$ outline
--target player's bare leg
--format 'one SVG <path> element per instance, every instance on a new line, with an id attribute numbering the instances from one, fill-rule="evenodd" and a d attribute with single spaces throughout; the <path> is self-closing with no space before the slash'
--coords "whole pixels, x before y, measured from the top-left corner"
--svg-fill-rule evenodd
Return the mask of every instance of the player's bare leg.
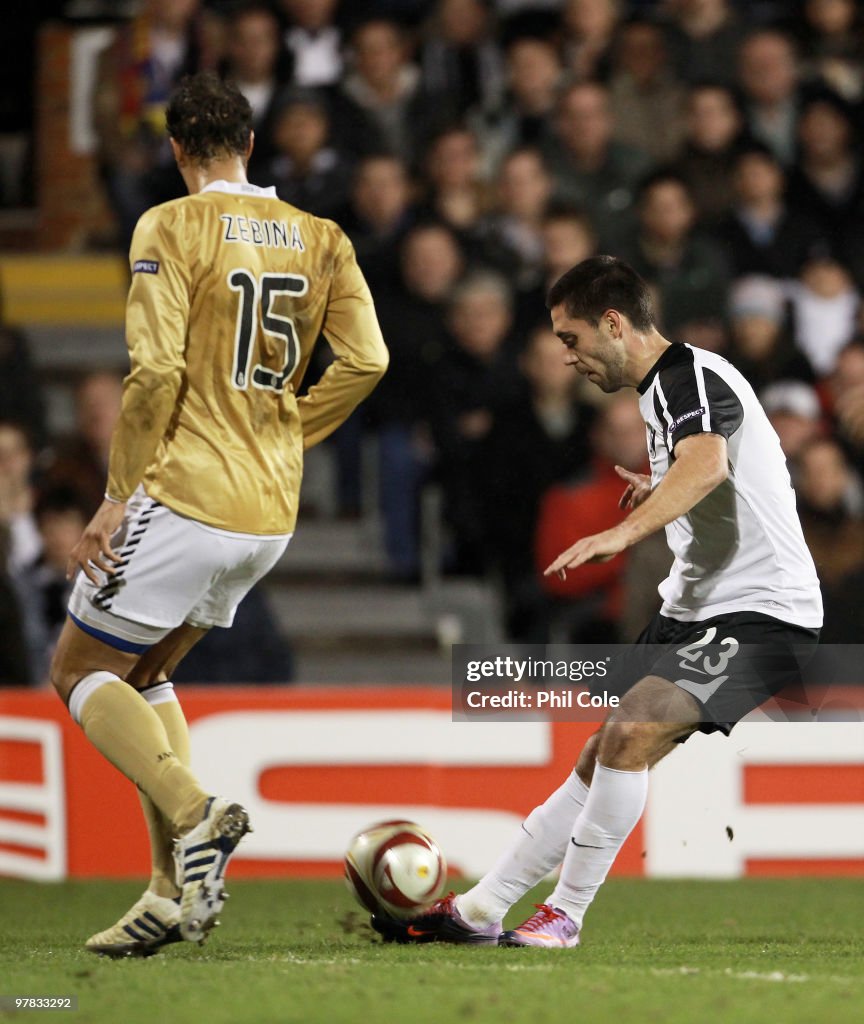
<path id="1" fill-rule="evenodd" d="M 697 728 L 700 718 L 695 698 L 660 677 L 645 677 L 628 692 L 600 730 L 595 769 L 585 805 L 574 826 L 566 850 L 558 883 L 548 900 L 523 925 L 503 933 L 499 944 L 559 948 L 577 946 L 584 915 L 624 842 L 643 813 L 647 794 L 647 771 Z"/>
<path id="2" fill-rule="evenodd" d="M 186 735 L 182 712 L 165 709 L 157 714 L 156 706 L 170 702 L 165 692 L 153 705 L 126 680 L 130 677 L 143 684 L 175 664 L 197 639 L 202 631 L 184 630 L 162 649 L 163 664 L 152 655 L 136 674 L 138 657 L 108 645 L 67 621 L 52 666 L 52 682 L 93 744 L 147 796 L 169 824 L 171 835 L 176 835 L 177 881 L 183 892 L 178 921 L 174 922 L 169 897 L 147 893 L 118 925 L 130 940 L 122 951 L 110 943 L 98 942 L 96 951 L 117 955 L 146 955 L 165 943 L 168 931 L 176 925 L 182 938 L 200 942 L 215 924 L 224 901 L 224 872 L 227 860 L 249 827 L 245 809 L 224 799 L 209 797 L 173 748 L 163 720 L 172 717 L 181 740 Z"/>
<path id="3" fill-rule="evenodd" d="M 151 876 L 148 887 L 136 903 L 112 926 L 91 936 L 85 944 L 87 949 L 108 956 L 149 956 L 171 943 L 182 941 L 180 930 L 180 895 L 174 853 L 174 843 L 178 837 L 170 822 L 140 788 L 138 793 L 148 830 L 151 848 Z M 184 656 L 208 631 L 184 623 L 143 654 L 126 676 L 126 681 L 141 693 L 162 721 L 173 750 L 181 764 L 190 765 L 188 727 L 170 678 Z"/>
<path id="4" fill-rule="evenodd" d="M 138 655 L 120 650 L 85 632 L 67 618 L 51 668 L 51 680 L 60 697 L 66 702 L 74 719 L 81 724 L 87 737 L 108 760 L 148 795 L 181 834 L 195 826 L 201 819 L 208 796 L 188 768 L 180 763 L 172 749 L 162 721 L 150 705 L 126 680 L 138 660 Z"/>

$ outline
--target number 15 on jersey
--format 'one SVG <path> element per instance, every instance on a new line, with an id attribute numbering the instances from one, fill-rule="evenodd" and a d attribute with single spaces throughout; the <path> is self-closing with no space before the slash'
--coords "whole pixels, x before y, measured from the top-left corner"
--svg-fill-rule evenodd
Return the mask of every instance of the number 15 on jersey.
<path id="1" fill-rule="evenodd" d="M 227 276 L 230 289 L 239 293 L 240 299 L 236 325 L 234 357 L 232 371 L 232 386 L 239 390 L 247 390 L 250 380 L 254 387 L 281 393 L 296 370 L 300 359 L 300 347 L 293 319 L 275 314 L 272 309 L 274 299 L 279 295 L 304 296 L 308 290 L 308 277 L 296 274 L 263 273 L 257 280 L 247 269 L 236 269 Z M 281 368 L 267 367 L 259 363 L 252 367 L 253 340 L 259 327 L 259 310 L 261 328 L 265 333 L 283 340 L 285 344 L 285 354 Z"/>

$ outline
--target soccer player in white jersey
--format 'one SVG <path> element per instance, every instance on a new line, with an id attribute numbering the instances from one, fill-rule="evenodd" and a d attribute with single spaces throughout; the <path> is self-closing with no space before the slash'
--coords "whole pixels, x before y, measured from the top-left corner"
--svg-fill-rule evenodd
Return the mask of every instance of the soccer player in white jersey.
<path id="1" fill-rule="evenodd" d="M 661 528 L 676 559 L 660 589 L 663 606 L 632 648 L 629 669 L 618 682 L 621 702 L 582 749 L 575 770 L 545 802 L 530 813 L 513 842 L 486 876 L 466 894 L 446 897 L 413 921 L 397 922 L 376 915 L 372 924 L 389 939 L 564 948 L 578 946 L 585 913 L 646 804 L 649 769 L 696 731 L 729 733 L 736 722 L 796 678 L 818 641 L 823 608 L 815 568 L 804 541 L 781 445 L 747 380 L 721 356 L 678 343 L 671 344 L 656 330 L 647 286 L 628 265 L 605 255 L 577 264 L 554 285 L 547 297 L 554 331 L 563 341 L 566 363 L 607 393 L 635 387 L 646 425 L 651 477 L 617 468 L 626 485 L 620 504 L 631 513 L 614 528 L 578 540 L 545 570 L 563 575 L 585 563 L 610 559 Z M 501 922 L 510 907 L 559 863 L 562 871 L 554 891 L 528 920 L 505 931 Z"/>
<path id="2" fill-rule="evenodd" d="M 138 787 L 152 843 L 152 876 L 146 892 L 116 924 L 88 939 L 87 949 L 106 956 L 148 956 L 171 941 L 202 941 L 222 908 L 225 865 L 249 824 L 244 807 L 208 793 L 189 768 L 189 731 L 170 679 L 174 667 L 211 626 L 229 627 L 241 598 L 278 561 L 295 527 L 304 451 L 333 432 L 377 383 L 389 361 L 371 299 L 350 242 L 338 226 L 280 201 L 273 188 L 257 188 L 245 179 L 253 141 L 250 105 L 235 87 L 204 73 L 182 81 L 167 107 L 167 125 L 178 166 L 190 195 L 145 212 L 136 228 L 129 257 L 132 276 L 125 323 L 132 370 L 125 379 L 121 413 L 112 439 L 106 497 L 70 558 L 70 573 L 80 570 L 51 669 L 52 682 L 92 744 Z M 294 395 L 322 331 L 336 357 L 319 382 L 300 398 Z"/>

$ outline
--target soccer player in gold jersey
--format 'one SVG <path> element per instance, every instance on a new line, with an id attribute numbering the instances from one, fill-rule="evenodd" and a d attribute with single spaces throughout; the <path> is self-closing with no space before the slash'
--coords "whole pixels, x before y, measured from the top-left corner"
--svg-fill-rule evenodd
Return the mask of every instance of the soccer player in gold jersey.
<path id="1" fill-rule="evenodd" d="M 224 865 L 250 824 L 241 805 L 209 795 L 189 768 L 188 728 L 169 678 L 179 661 L 211 626 L 230 626 L 238 602 L 280 557 L 295 527 L 304 451 L 327 437 L 373 389 L 389 361 L 369 292 L 348 240 L 339 227 L 280 201 L 273 190 L 248 184 L 245 169 L 253 144 L 250 106 L 237 89 L 206 73 L 183 80 L 168 105 L 166 123 L 174 154 L 190 195 L 144 213 L 133 236 L 126 330 L 131 366 L 112 443 L 105 500 L 70 556 L 69 575 L 79 572 L 52 667 L 52 682 L 91 742 L 139 788 L 151 839 L 153 874 L 145 894 L 117 924 L 87 941 L 87 949 L 110 956 L 149 955 L 172 940 L 202 941 L 222 910 Z M 321 331 L 336 357 L 319 382 L 299 399 L 295 394 Z"/>

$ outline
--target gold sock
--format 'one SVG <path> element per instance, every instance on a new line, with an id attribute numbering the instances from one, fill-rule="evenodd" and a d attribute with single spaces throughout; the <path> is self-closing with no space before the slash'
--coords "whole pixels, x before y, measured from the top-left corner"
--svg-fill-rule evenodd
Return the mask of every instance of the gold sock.
<path id="1" fill-rule="evenodd" d="M 94 673 L 81 681 L 73 691 L 70 700 L 70 709 L 89 739 L 104 756 L 147 795 L 176 831 L 182 834 L 200 821 L 208 797 L 188 767 L 182 764 L 172 748 L 164 725 L 158 714 L 136 690 L 118 678 L 105 673 Z"/>
<path id="2" fill-rule="evenodd" d="M 138 795 L 148 830 L 151 853 L 151 874 L 148 890 L 159 896 L 173 899 L 180 895 L 181 890 L 176 883 L 176 872 L 173 856 L 173 842 L 176 836 L 170 824 L 147 795 L 139 788 Z"/>
<path id="3" fill-rule="evenodd" d="M 139 789 L 139 797 L 149 833 L 151 850 L 151 877 L 148 889 L 157 895 L 173 899 L 180 895 L 181 890 L 176 883 L 175 866 L 173 856 L 173 843 L 177 835 L 170 823 L 145 793 Z M 170 683 L 161 683 L 142 691 L 142 695 L 155 712 L 162 722 L 172 748 L 180 763 L 188 767 L 191 762 L 188 726 L 180 704 Z"/>

